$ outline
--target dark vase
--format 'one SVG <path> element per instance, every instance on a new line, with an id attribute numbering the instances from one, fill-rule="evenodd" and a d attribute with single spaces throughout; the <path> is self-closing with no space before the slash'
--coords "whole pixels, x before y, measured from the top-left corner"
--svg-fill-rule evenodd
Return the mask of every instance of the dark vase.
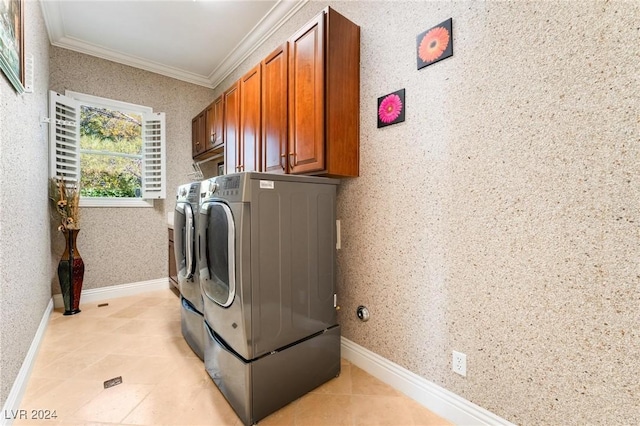
<path id="1" fill-rule="evenodd" d="M 84 264 L 76 245 L 76 241 L 79 230 L 65 230 L 64 233 L 66 243 L 66 247 L 58 266 L 58 274 L 61 291 L 65 309 L 64 315 L 73 315 L 81 312 L 79 306 L 84 274 Z"/>

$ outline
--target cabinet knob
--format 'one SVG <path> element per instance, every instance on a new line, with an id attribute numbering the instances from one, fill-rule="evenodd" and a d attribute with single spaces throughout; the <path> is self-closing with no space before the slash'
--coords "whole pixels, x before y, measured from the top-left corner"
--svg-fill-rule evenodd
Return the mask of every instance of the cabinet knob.
<path id="1" fill-rule="evenodd" d="M 295 157 L 296 157 L 296 153 L 294 152 L 289 152 L 289 158 L 290 156 L 289 165 L 290 163 L 291 167 L 295 167 L 297 165 Z"/>

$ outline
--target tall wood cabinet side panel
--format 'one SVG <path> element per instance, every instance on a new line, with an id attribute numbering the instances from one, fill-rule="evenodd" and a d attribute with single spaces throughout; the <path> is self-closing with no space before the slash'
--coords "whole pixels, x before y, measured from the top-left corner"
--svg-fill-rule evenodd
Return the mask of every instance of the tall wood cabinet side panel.
<path id="1" fill-rule="evenodd" d="M 261 156 L 263 172 L 278 173 L 288 173 L 287 157 L 288 149 L 288 123 L 287 119 L 288 107 L 287 103 L 288 79 L 288 42 L 279 47 L 262 61 L 262 151 Z"/>
<path id="2" fill-rule="evenodd" d="M 239 137 L 240 115 L 240 84 L 239 81 L 231 86 L 223 95 L 225 107 L 224 110 L 224 128 L 225 152 L 225 173 L 233 173 L 237 171 L 240 163 L 239 153 Z"/>
<path id="3" fill-rule="evenodd" d="M 360 62 L 360 27 L 355 24 L 331 8 L 327 8 L 326 80 L 325 85 L 327 99 L 326 104 L 327 171 L 330 175 L 351 176 L 359 176 L 359 150 Z"/>
<path id="4" fill-rule="evenodd" d="M 324 27 L 325 17 L 324 12 L 296 33 L 290 40 L 289 71 L 289 158 L 290 172 L 295 174 L 315 172 L 325 170 L 325 160 L 324 107 L 325 103 L 324 84 Z"/>
<path id="5" fill-rule="evenodd" d="M 258 64 L 241 78 L 240 97 L 240 140 L 239 149 L 241 161 L 240 162 L 241 171 L 260 171 L 261 109 L 261 64 Z"/>

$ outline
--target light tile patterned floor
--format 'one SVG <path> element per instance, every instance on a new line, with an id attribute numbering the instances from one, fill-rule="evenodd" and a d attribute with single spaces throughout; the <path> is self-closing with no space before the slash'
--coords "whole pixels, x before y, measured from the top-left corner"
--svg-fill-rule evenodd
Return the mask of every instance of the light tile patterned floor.
<path id="1" fill-rule="evenodd" d="M 26 410 L 27 420 L 16 420 L 14 425 L 43 424 L 83 425 L 123 424 L 130 425 L 221 425 L 240 426 L 241 422 L 208 376 L 201 361 L 195 356 L 181 336 L 178 297 L 170 290 L 109 300 L 108 306 L 98 307 L 98 303 L 81 305 L 82 313 L 66 318 L 59 309 L 53 313 L 20 408 Z M 343 359 L 341 375 L 259 422 L 260 426 L 277 425 L 446 425 L 446 421 Z M 33 414 L 46 414 L 46 410 L 55 411 L 56 420 L 29 419 Z M 104 381 L 121 375 L 123 383 L 107 389 L 103 385 Z"/>

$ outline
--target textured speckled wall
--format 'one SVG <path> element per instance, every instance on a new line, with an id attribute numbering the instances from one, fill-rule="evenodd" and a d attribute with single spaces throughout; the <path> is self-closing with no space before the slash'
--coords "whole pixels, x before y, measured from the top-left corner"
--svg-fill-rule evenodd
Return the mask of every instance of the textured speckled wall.
<path id="1" fill-rule="evenodd" d="M 175 209 L 175 191 L 179 184 L 189 182 L 187 174 L 191 172 L 191 119 L 213 100 L 212 90 L 149 72 L 60 48 L 51 47 L 51 89 L 60 93 L 69 90 L 152 107 L 154 112 L 166 112 L 167 164 L 167 201 L 156 200 L 154 208 L 81 208 L 81 231 L 78 238 L 78 244 L 85 263 L 84 289 L 90 289 L 149 280 L 167 277 L 167 213 Z M 60 292 L 55 269 L 64 245 L 63 237 L 54 232 L 52 250 L 53 258 L 51 287 L 54 294 Z"/>
<path id="2" fill-rule="evenodd" d="M 343 248 L 339 254 L 338 287 L 344 336 L 514 423 L 525 424 L 640 424 L 640 312 L 640 215 L 639 81 L 640 47 L 640 2 L 329 2 L 335 9 L 361 26 L 361 177 L 344 181 L 339 191 L 339 217 L 342 221 Z M 452 16 L 455 55 L 418 72 L 415 57 L 415 35 Z M 217 94 L 254 65 L 328 3 L 311 1 L 216 90 Z M 381 129 L 376 129 L 376 98 L 406 87 L 406 122 Z M 451 350 L 467 353 L 468 373 L 466 379 L 451 372 Z M 358 304 L 368 305 L 372 320 L 361 324 L 354 315 Z"/>
<path id="3" fill-rule="evenodd" d="M 330 5 L 361 26 L 361 178 L 343 181 L 339 194 L 339 216 L 342 221 L 343 249 L 339 254 L 338 287 L 344 336 L 507 419 L 520 424 L 640 424 L 640 338 L 638 331 L 640 292 L 640 217 L 639 104 L 640 6 L 639 2 L 343 2 Z M 4 402 L 49 298 L 49 284 L 60 246 L 49 249 L 49 239 L 60 244 L 58 233 L 49 234 L 46 188 L 46 130 L 37 120 L 46 110 L 48 44 L 38 8 L 27 9 L 27 41 L 39 64 L 34 95 L 16 96 L 5 79 L 0 77 L 0 295 L 0 401 Z M 214 91 L 57 48 L 51 48 L 51 88 L 60 91 L 67 89 L 143 104 L 168 113 L 169 188 L 183 182 L 190 165 L 190 118 L 327 4 L 311 1 Z M 165 213 L 173 209 L 172 199 L 152 209 L 84 209 L 81 251 L 88 263 L 86 289 L 166 276 Z M 452 16 L 454 24 L 454 57 L 417 72 L 414 53 L 416 34 Z M 375 127 L 376 98 L 406 87 L 407 121 L 380 130 Z M 468 375 L 465 379 L 449 371 L 452 349 L 468 354 Z M 362 324 L 354 318 L 357 304 L 368 305 L 372 320 Z M 19 216 L 10 206 L 25 206 L 27 192 L 32 205 Z"/>
<path id="4" fill-rule="evenodd" d="M 39 3 L 27 2 L 25 8 L 25 51 L 34 56 L 34 93 L 18 95 L 4 75 L 0 75 L 0 408 L 4 405 L 50 299 L 50 244 L 47 187 L 48 168 L 47 127 L 39 122 L 40 116 L 46 116 L 49 66 L 49 45 Z"/>

